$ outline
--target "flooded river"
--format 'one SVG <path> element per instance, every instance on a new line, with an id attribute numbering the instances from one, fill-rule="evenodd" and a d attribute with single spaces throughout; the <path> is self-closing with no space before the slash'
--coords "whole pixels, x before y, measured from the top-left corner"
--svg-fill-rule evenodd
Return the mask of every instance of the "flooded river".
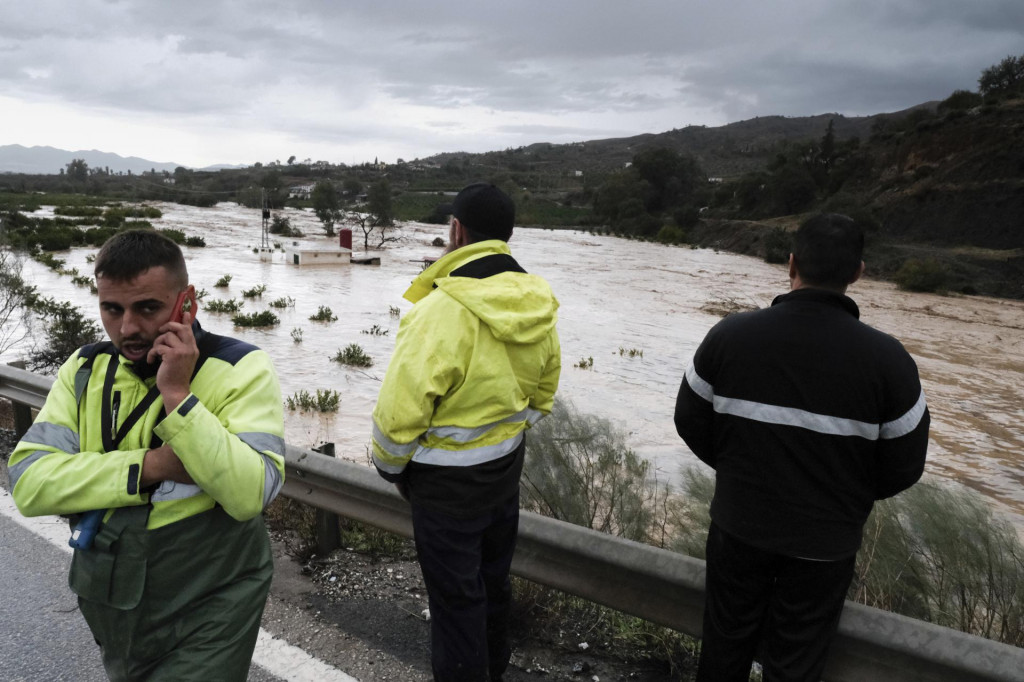
<path id="1" fill-rule="evenodd" d="M 748 257 L 710 250 L 654 245 L 577 232 L 517 228 L 510 247 L 526 270 L 547 277 L 561 302 L 559 327 L 564 357 L 560 395 L 584 411 L 607 417 L 626 433 L 629 446 L 655 463 L 660 480 L 677 483 L 680 469 L 698 462 L 676 435 L 672 420 L 675 395 L 694 350 L 725 308 L 764 306 L 789 287 L 785 268 Z M 381 265 L 295 267 L 278 252 L 271 262 L 262 262 L 253 250 L 260 242 L 260 212 L 228 204 L 206 209 L 158 203 L 165 216 L 154 224 L 205 237 L 207 248 L 185 248 L 192 281 L 211 298 L 242 300 L 242 291 L 264 283 L 267 288 L 261 299 L 245 299 L 244 313 L 269 309 L 269 302 L 287 296 L 295 306 L 273 311 L 281 318 L 280 326 L 263 330 L 234 329 L 229 315 L 200 312 L 200 324 L 213 331 L 237 336 L 265 348 L 272 356 L 286 397 L 302 389 L 338 389 L 342 409 L 330 416 L 286 412 L 287 441 L 306 448 L 333 441 L 340 457 L 367 463 L 372 408 L 392 350 L 399 323 L 390 308 L 406 313 L 412 306 L 400 296 L 422 267 L 422 258 L 441 254 L 431 243 L 436 236 L 447 238 L 447 227 L 410 224 L 402 226 L 403 241 L 382 253 Z M 1024 529 L 1024 301 L 904 293 L 888 283 L 864 279 L 850 289 L 865 322 L 899 338 L 917 360 L 933 419 L 927 473 L 974 487 Z M 94 295 L 34 262 L 25 263 L 25 277 L 47 295 L 70 300 L 88 312 L 96 309 Z M 372 368 L 346 368 L 329 358 L 350 343 L 358 343 L 374 359 Z M 290 210 L 283 212 L 308 236 L 301 241 L 329 245 L 313 214 Z M 85 258 L 96 250 L 83 248 L 57 255 L 85 274 L 92 271 Z M 308 320 L 322 306 L 329 306 L 339 319 L 329 324 Z M 227 289 L 212 286 L 225 273 L 233 276 Z M 302 343 L 293 342 L 292 330 L 302 329 Z M 573 366 L 592 357 L 591 369 Z M 366 334 L 376 324 L 386 335 Z M 354 240 L 358 251 L 362 238 L 357 228 Z"/>

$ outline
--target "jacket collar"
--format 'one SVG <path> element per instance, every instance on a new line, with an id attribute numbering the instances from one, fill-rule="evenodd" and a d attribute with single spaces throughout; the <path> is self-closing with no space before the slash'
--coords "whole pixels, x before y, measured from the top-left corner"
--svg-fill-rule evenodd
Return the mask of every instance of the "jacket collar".
<path id="1" fill-rule="evenodd" d="M 832 290 L 809 287 L 804 287 L 776 297 L 772 302 L 772 306 L 783 303 L 819 303 L 840 308 L 859 319 L 859 309 L 856 303 L 849 297 Z"/>
<path id="2" fill-rule="evenodd" d="M 451 272 L 469 262 L 487 255 L 499 253 L 510 255 L 510 250 L 506 242 L 499 240 L 486 240 L 464 246 L 445 255 L 418 275 L 402 296 L 414 304 L 429 294 L 433 289 L 437 280 L 448 277 Z"/>

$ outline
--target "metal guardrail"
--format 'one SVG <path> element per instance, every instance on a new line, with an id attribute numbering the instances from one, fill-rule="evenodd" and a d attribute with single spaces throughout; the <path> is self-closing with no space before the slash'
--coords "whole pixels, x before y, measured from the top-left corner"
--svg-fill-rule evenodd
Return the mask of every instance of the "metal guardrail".
<path id="1" fill-rule="evenodd" d="M 701 560 L 583 528 L 524 511 L 512 573 L 698 638 L 701 634 L 705 567 Z M 847 601 L 823 678 L 831 682 L 1024 682 L 1024 650 L 1016 647 Z M 412 531 L 409 506 L 373 469 L 288 445 L 286 449 L 286 481 L 281 493 L 291 499 L 411 538 Z M 11 400 L 24 412 L 42 405 L 52 380 L 23 370 L 0 366 L 0 396 Z"/>

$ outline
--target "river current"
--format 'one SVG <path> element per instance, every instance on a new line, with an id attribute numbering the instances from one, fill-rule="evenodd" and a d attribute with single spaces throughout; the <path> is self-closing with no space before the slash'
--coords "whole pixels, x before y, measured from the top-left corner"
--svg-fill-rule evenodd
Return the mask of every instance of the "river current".
<path id="1" fill-rule="evenodd" d="M 560 300 L 559 321 L 563 368 L 559 395 L 581 410 L 607 418 L 625 433 L 627 445 L 653 462 L 660 481 L 679 486 L 681 468 L 700 464 L 676 435 L 672 420 L 675 397 L 683 374 L 699 342 L 726 309 L 766 305 L 789 286 L 785 267 L 715 250 L 662 246 L 579 232 L 518 228 L 509 246 L 526 270 L 546 277 Z M 153 224 L 205 237 L 206 248 L 185 248 L 191 280 L 211 298 L 245 300 L 244 313 L 272 309 L 282 322 L 269 329 L 235 329 L 228 314 L 198 313 L 203 327 L 257 344 L 272 355 L 286 398 L 300 390 L 337 389 L 342 397 L 339 412 L 325 415 L 286 411 L 286 440 L 303 448 L 334 441 L 338 456 L 367 464 L 372 408 L 392 350 L 399 320 L 391 309 L 406 313 L 412 305 L 400 297 L 427 257 L 438 257 L 443 249 L 430 245 L 437 236 L 447 239 L 447 227 L 414 223 L 401 225 L 402 241 L 381 252 L 381 265 L 299 266 L 287 264 L 281 251 L 265 262 L 253 251 L 261 242 L 261 213 L 226 203 L 208 209 L 160 203 L 164 217 Z M 892 283 L 872 280 L 868 274 L 847 292 L 859 305 L 863 321 L 900 339 L 917 361 L 933 419 L 926 474 L 958 482 L 981 492 L 1019 528 L 1024 524 L 1024 301 L 900 292 Z M 92 315 L 96 309 L 95 295 L 35 262 L 26 261 L 23 275 L 44 294 L 74 303 Z M 287 209 L 284 214 L 307 235 L 301 242 L 324 247 L 332 245 L 312 213 Z M 333 362 L 330 357 L 350 343 L 358 343 L 373 359 L 373 367 L 358 370 Z M 77 248 L 55 255 L 84 274 L 92 274 L 87 258 L 96 248 Z M 330 307 L 339 320 L 329 323 L 309 321 L 322 305 Z M 241 291 L 266 284 L 262 298 L 243 299 Z M 283 309 L 269 308 L 270 301 L 291 297 L 295 305 Z M 213 287 L 226 274 L 233 276 L 228 289 Z M 10 362 L 22 349 L 16 348 L 1 359 Z M 361 251 L 361 233 L 356 229 L 354 247 Z M 301 344 L 292 339 L 295 328 L 301 329 Z"/>

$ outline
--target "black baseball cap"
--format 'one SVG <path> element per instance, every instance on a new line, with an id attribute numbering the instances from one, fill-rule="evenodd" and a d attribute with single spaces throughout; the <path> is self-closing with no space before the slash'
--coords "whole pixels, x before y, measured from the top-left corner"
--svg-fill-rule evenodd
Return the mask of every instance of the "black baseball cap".
<path id="1" fill-rule="evenodd" d="M 475 233 L 491 238 L 506 241 L 511 237 L 515 220 L 515 207 L 511 198 L 494 184 L 479 182 L 464 187 L 456 196 L 452 202 L 438 207 L 438 213 L 452 215 L 465 227 Z"/>

